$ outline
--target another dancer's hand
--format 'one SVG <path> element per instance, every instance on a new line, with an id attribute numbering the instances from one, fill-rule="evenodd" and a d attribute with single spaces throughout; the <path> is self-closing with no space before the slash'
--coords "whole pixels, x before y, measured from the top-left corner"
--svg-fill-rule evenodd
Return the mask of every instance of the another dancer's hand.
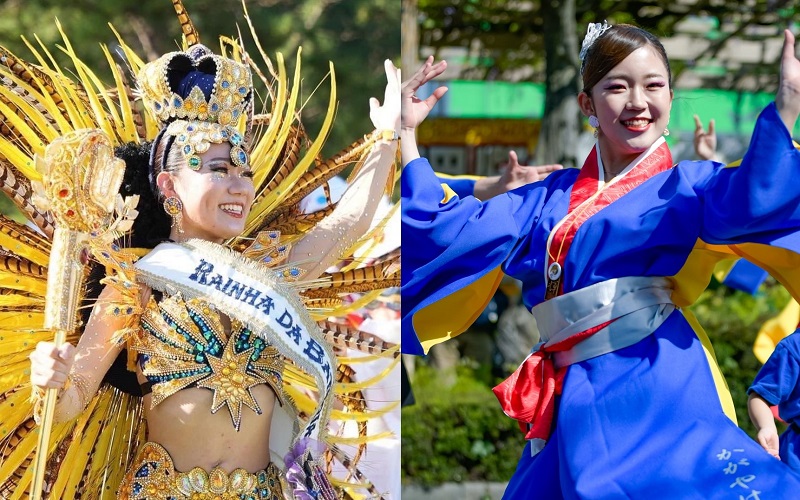
<path id="1" fill-rule="evenodd" d="M 775 428 L 763 428 L 757 432 L 757 439 L 759 443 L 769 454 L 778 459 L 780 459 L 779 452 L 779 437 Z"/>
<path id="2" fill-rule="evenodd" d="M 401 77 L 399 69 L 395 67 L 391 61 L 387 59 L 384 63 L 384 67 L 387 81 L 385 91 L 383 105 L 374 97 L 369 99 L 370 109 L 370 118 L 374 126 L 378 130 L 393 130 L 399 133 L 401 100 L 400 97 Z"/>
<path id="3" fill-rule="evenodd" d="M 519 163 L 517 153 L 510 149 L 508 163 L 502 167 L 502 172 L 500 176 L 485 177 L 476 181 L 473 193 L 475 197 L 482 200 L 486 200 L 492 197 L 512 190 L 524 185 L 539 181 L 545 179 L 550 173 L 564 168 L 561 164 L 543 165 L 522 165 Z"/>
<path id="4" fill-rule="evenodd" d="M 563 166 L 559 164 L 543 165 L 522 165 L 519 163 L 517 153 L 512 150 L 509 153 L 509 161 L 504 167 L 500 177 L 501 183 L 505 186 L 506 190 L 512 190 L 523 185 L 542 180 L 551 173 L 557 170 L 563 169 Z"/>
<path id="5" fill-rule="evenodd" d="M 696 127 L 694 134 L 694 148 L 697 156 L 704 160 L 712 160 L 716 158 L 717 138 L 715 132 L 715 123 L 714 119 L 710 119 L 708 131 L 705 130 L 699 116 L 695 114 L 694 119 Z"/>
<path id="6" fill-rule="evenodd" d="M 403 130 L 414 130 L 426 118 L 433 107 L 446 92 L 447 88 L 443 86 L 436 88 L 431 95 L 424 99 L 418 97 L 415 92 L 426 83 L 443 73 L 447 65 L 445 61 L 433 63 L 434 59 L 431 55 L 425 62 L 414 74 L 410 79 L 402 84 L 402 112 L 401 125 Z"/>
<path id="7" fill-rule="evenodd" d="M 31 384 L 42 389 L 53 388 L 62 388 L 66 382 L 69 373 L 73 363 L 76 351 L 75 347 L 68 343 L 62 344 L 59 348 L 52 342 L 39 342 L 34 350 L 29 357 L 31 361 Z"/>
<path id="8" fill-rule="evenodd" d="M 775 100 L 777 110 L 790 133 L 793 129 L 798 116 L 800 116 L 800 63 L 795 54 L 795 38 L 790 30 L 784 30 L 785 39 L 781 59 L 780 79 L 779 88 Z"/>

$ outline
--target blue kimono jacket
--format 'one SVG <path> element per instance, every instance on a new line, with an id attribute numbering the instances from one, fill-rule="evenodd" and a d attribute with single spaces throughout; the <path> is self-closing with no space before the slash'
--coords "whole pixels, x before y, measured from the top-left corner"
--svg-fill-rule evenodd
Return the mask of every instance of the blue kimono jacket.
<path id="1" fill-rule="evenodd" d="M 735 425 L 732 404 L 704 334 L 690 313 L 679 308 L 691 304 L 708 284 L 715 263 L 738 254 L 772 273 L 797 297 L 800 261 L 800 190 L 793 187 L 800 176 L 800 157 L 773 104 L 759 117 L 748 152 L 739 166 L 727 166 L 712 162 L 683 162 L 651 177 L 586 220 L 577 231 L 563 264 L 563 294 L 611 279 L 633 276 L 669 277 L 673 285 L 672 301 L 680 307 L 652 334 L 633 345 L 570 365 L 564 378 L 554 428 L 545 448 L 534 457 L 526 447 L 505 498 L 759 498 L 800 498 L 800 478 L 766 452 Z M 530 308 L 544 300 L 548 269 L 547 240 L 553 228 L 567 215 L 571 191 L 579 172 L 576 168 L 557 171 L 541 181 L 482 202 L 470 197 L 447 196 L 424 158 L 408 163 L 402 176 L 403 302 L 403 350 L 419 354 L 434 344 L 461 333 L 484 308 L 503 272 L 523 282 L 523 302 Z"/>

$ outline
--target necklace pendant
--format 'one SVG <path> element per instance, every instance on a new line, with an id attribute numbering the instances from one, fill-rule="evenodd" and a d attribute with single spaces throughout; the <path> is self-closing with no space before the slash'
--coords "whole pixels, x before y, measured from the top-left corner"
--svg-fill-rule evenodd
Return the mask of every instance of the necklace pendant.
<path id="1" fill-rule="evenodd" d="M 548 279 L 547 283 L 546 290 L 545 300 L 548 300 L 557 296 L 560 288 L 561 282 L 560 278 L 555 280 Z"/>
<path id="2" fill-rule="evenodd" d="M 553 262 L 548 268 L 548 276 L 549 280 L 559 280 L 562 274 L 562 269 L 561 265 L 557 262 Z"/>

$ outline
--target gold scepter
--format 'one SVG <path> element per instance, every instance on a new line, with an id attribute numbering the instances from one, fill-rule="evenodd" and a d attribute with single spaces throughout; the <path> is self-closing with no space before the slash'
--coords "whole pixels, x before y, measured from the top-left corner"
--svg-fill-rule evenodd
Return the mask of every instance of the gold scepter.
<path id="1" fill-rule="evenodd" d="M 124 173 L 125 163 L 113 155 L 113 148 L 109 139 L 102 131 L 93 129 L 75 130 L 56 139 L 46 147 L 44 155 L 35 157 L 36 171 L 43 176 L 41 180 L 32 182 L 36 194 L 33 201 L 41 210 L 50 210 L 56 223 L 49 263 L 44 322 L 44 328 L 55 331 L 54 343 L 59 346 L 65 342 L 67 334 L 77 327 L 77 313 L 84 279 L 84 260 L 88 239 L 100 235 L 111 223 L 115 201 Z M 43 494 L 45 469 L 49 453 L 49 443 L 58 389 L 47 389 L 43 402 L 30 499 L 40 500 Z"/>

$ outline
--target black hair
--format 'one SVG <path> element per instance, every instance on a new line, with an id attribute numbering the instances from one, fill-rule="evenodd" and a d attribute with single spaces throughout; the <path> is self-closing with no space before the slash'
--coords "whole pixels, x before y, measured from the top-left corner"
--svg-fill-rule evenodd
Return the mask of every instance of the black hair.
<path id="1" fill-rule="evenodd" d="M 626 24 L 613 25 L 600 36 L 588 50 L 584 59 L 582 69 L 583 91 L 591 96 L 591 90 L 607 73 L 634 51 L 648 45 L 653 47 L 662 60 L 667 70 L 669 87 L 672 88 L 672 76 L 666 51 L 658 38 L 645 30 L 635 26 Z"/>

